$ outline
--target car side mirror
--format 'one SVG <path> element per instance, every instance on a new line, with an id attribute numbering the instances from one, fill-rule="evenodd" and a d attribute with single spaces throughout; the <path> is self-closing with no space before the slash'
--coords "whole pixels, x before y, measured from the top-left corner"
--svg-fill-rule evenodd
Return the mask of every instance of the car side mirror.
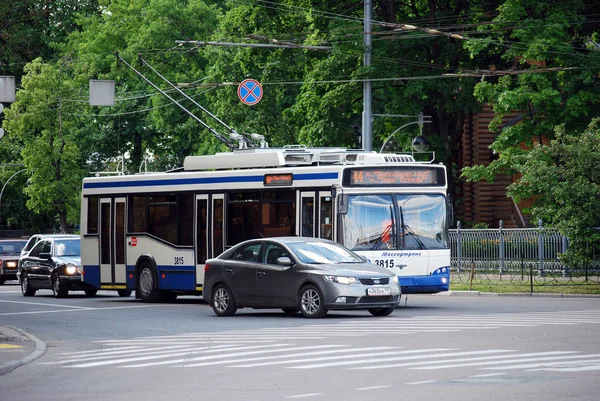
<path id="1" fill-rule="evenodd" d="M 42 252 L 39 254 L 39 258 L 42 259 L 50 259 L 51 257 L 51 253 L 46 252 Z"/>
<path id="2" fill-rule="evenodd" d="M 276 264 L 284 266 L 291 266 L 293 263 L 291 259 L 289 257 L 285 256 L 283 257 L 281 257 L 277 258 L 276 263 Z"/>

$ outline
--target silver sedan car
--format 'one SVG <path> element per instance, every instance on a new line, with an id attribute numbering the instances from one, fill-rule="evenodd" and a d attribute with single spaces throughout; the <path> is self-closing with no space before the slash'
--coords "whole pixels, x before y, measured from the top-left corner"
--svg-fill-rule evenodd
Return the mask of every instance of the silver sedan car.
<path id="1" fill-rule="evenodd" d="M 232 316 L 238 308 L 280 308 L 287 314 L 300 312 L 304 317 L 313 318 L 324 317 L 329 310 L 367 309 L 373 316 L 388 316 L 400 302 L 401 292 L 397 276 L 385 268 L 369 263 L 363 258 L 337 243 L 325 239 L 294 237 L 278 237 L 245 241 L 228 250 L 217 257 L 206 261 L 203 291 L 203 298 L 209 303 L 218 316 Z"/>

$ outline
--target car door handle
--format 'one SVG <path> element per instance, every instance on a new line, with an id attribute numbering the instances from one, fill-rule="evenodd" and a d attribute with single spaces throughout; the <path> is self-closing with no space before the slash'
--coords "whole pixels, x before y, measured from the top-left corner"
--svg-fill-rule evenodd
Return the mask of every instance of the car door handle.
<path id="1" fill-rule="evenodd" d="M 234 271 L 230 268 L 225 268 L 224 271 L 226 273 L 231 273 Z"/>
<path id="2" fill-rule="evenodd" d="M 266 272 L 262 271 L 260 271 L 257 273 L 259 276 L 263 276 L 266 275 Z"/>

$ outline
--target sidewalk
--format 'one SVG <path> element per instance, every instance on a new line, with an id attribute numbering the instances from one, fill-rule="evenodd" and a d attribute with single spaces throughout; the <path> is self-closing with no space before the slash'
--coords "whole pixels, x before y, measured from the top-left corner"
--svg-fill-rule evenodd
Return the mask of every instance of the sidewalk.
<path id="1" fill-rule="evenodd" d="M 7 374 L 18 367 L 26 364 L 42 356 L 46 350 L 46 344 L 33 335 L 28 333 L 21 329 L 9 326 L 0 326 L 0 376 Z"/>

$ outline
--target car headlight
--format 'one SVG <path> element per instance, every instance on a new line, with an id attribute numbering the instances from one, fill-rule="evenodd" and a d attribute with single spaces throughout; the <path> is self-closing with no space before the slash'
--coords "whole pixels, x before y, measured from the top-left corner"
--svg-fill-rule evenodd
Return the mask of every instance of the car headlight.
<path id="1" fill-rule="evenodd" d="M 65 268 L 65 273 L 69 275 L 73 275 L 73 274 L 77 273 L 77 266 L 73 265 L 67 265 Z"/>
<path id="2" fill-rule="evenodd" d="M 348 285 L 353 284 L 357 284 L 358 280 L 354 277 L 337 276 L 333 276 L 327 275 L 329 276 L 324 276 L 325 281 Z"/>
<path id="3" fill-rule="evenodd" d="M 395 275 L 390 278 L 390 283 L 395 284 L 393 283 L 398 283 L 398 276 Z"/>

